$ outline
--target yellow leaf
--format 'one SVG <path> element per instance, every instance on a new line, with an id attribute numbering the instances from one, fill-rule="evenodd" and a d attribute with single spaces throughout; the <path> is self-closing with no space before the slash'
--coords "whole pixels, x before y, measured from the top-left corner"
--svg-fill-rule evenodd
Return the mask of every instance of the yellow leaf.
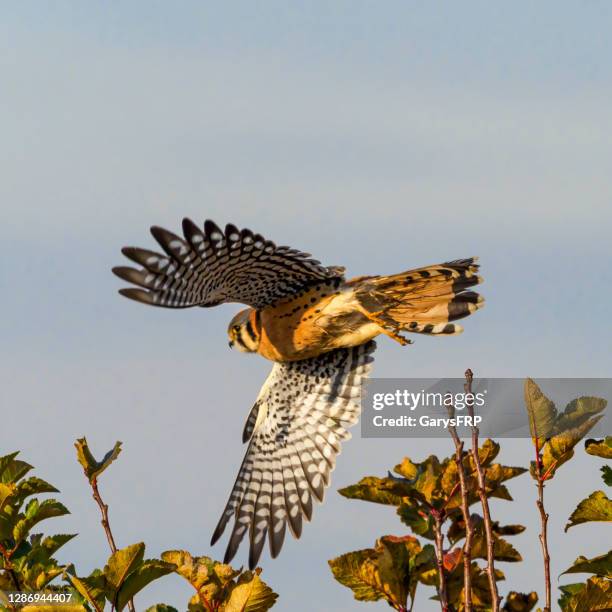
<path id="1" fill-rule="evenodd" d="M 260 579 L 257 572 L 244 572 L 240 577 L 236 585 L 231 591 L 228 601 L 221 606 L 221 612 L 264 612 L 272 607 L 279 596 L 267 585 Z"/>
<path id="2" fill-rule="evenodd" d="M 612 459 L 612 436 L 608 436 L 604 439 L 598 440 L 593 439 L 589 439 L 585 441 L 585 449 L 587 453 L 604 458 L 608 459 Z"/>
<path id="3" fill-rule="evenodd" d="M 144 543 L 138 543 L 116 551 L 109 559 L 104 569 L 105 576 L 110 587 L 116 591 L 120 588 L 128 575 L 131 572 L 143 561 L 145 548 Z"/>
<path id="4" fill-rule="evenodd" d="M 570 517 L 568 522 L 565 527 L 565 531 L 574 526 L 582 523 L 599 521 L 608 522 L 612 521 L 612 503 L 603 491 L 595 491 L 587 498 L 580 502 Z"/>

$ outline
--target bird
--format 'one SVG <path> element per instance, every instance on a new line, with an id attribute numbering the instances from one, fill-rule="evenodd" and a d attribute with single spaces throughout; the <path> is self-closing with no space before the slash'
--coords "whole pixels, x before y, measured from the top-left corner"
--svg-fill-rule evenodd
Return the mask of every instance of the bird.
<path id="1" fill-rule="evenodd" d="M 404 334 L 457 335 L 463 328 L 454 322 L 475 312 L 485 304 L 482 296 L 470 289 L 482 282 L 475 256 L 388 275 L 362 276 L 346 280 L 342 266 L 324 266 L 309 254 L 274 242 L 253 231 L 227 224 L 224 230 L 209 219 L 201 227 L 185 217 L 182 224 L 183 237 L 155 225 L 150 231 L 164 253 L 133 247 L 123 247 L 122 254 L 140 267 L 120 266 L 112 269 L 115 275 L 133 286 L 119 289 L 120 295 L 147 305 L 174 309 L 207 307 L 236 302 L 248 306 L 232 317 L 227 330 L 229 346 L 243 353 L 255 353 L 272 362 L 272 368 L 247 417 L 242 437 L 247 449 L 228 500 L 210 542 L 213 546 L 234 519 L 223 562 L 230 563 L 248 532 L 250 569 L 257 566 L 267 538 L 272 559 L 280 553 L 288 527 L 295 539 L 301 537 L 303 522 L 312 519 L 314 502 L 322 502 L 342 442 L 350 438 L 349 428 L 359 421 L 361 387 L 371 370 L 376 336 L 387 336 L 404 346 L 413 342 Z"/>

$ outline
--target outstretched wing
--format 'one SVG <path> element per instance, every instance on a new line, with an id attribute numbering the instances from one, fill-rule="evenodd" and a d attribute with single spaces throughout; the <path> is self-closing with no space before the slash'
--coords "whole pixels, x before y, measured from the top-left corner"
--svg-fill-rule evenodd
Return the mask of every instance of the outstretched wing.
<path id="1" fill-rule="evenodd" d="M 155 225 L 150 231 L 167 255 L 129 246 L 122 249 L 123 254 L 143 268 L 117 267 L 112 270 L 117 276 L 139 287 L 123 289 L 119 292 L 128 298 L 151 305 L 173 308 L 182 308 L 194 306 L 212 306 L 227 302 L 240 302 L 259 309 L 294 294 L 310 282 L 342 277 L 343 268 L 323 266 L 307 254 L 285 246 L 278 246 L 247 229 L 240 230 L 228 223 L 224 232 L 210 220 L 205 221 L 203 231 L 188 219 L 183 219 L 183 238 Z"/>
<path id="2" fill-rule="evenodd" d="M 312 515 L 313 497 L 321 502 L 342 441 L 349 439 L 348 427 L 357 423 L 360 412 L 360 391 L 362 382 L 370 370 L 376 344 L 372 342 L 347 349 L 338 349 L 315 358 L 292 362 L 276 363 L 264 384 L 245 426 L 244 438 L 250 437 L 249 445 L 228 502 L 212 538 L 213 545 L 222 534 L 230 518 L 235 518 L 225 557 L 226 564 L 233 558 L 247 530 L 250 542 L 249 565 L 253 569 L 259 560 L 267 533 L 272 557 L 277 557 L 283 544 L 287 523 L 296 539 L 301 535 L 303 515 L 309 521 Z"/>

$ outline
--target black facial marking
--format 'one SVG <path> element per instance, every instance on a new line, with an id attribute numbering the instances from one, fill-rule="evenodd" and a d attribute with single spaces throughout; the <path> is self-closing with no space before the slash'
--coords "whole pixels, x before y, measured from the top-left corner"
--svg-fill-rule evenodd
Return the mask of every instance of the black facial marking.
<path id="1" fill-rule="evenodd" d="M 246 331 L 248 335 L 249 335 L 253 342 L 255 342 L 257 338 L 252 326 L 250 320 L 246 322 Z"/>

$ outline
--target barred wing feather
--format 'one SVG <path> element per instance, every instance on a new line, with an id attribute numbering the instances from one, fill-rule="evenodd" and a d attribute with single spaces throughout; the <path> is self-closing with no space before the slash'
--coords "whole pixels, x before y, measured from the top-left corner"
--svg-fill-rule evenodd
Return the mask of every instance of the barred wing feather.
<path id="1" fill-rule="evenodd" d="M 249 566 L 255 568 L 268 535 L 271 556 L 276 558 L 282 546 L 287 525 L 297 539 L 301 536 L 303 516 L 309 521 L 312 515 L 313 498 L 321 502 L 342 441 L 349 439 L 348 427 L 357 423 L 359 417 L 361 384 L 371 368 L 375 343 L 371 341 L 366 344 L 346 349 L 338 349 L 314 358 L 293 362 L 275 363 L 247 420 L 243 437 L 250 436 L 249 445 L 228 502 L 212 538 L 212 545 L 218 540 L 232 516 L 234 521 L 224 560 L 230 562 L 248 530 L 250 543 Z"/>
<path id="2" fill-rule="evenodd" d="M 230 223 L 223 232 L 214 222 L 207 220 L 202 230 L 189 219 L 183 219 L 183 238 L 155 225 L 150 231 L 166 254 L 135 247 L 126 247 L 121 250 L 127 258 L 140 265 L 140 269 L 123 266 L 113 268 L 113 272 L 120 278 L 136 286 L 119 290 L 126 297 L 147 304 L 170 308 L 183 308 L 195 306 L 211 306 L 228 302 L 240 302 L 260 309 L 283 298 L 293 295 L 309 283 L 331 278 L 342 277 L 343 267 L 325 267 L 306 253 L 284 246 L 280 246 L 247 229 L 240 230 Z"/>

